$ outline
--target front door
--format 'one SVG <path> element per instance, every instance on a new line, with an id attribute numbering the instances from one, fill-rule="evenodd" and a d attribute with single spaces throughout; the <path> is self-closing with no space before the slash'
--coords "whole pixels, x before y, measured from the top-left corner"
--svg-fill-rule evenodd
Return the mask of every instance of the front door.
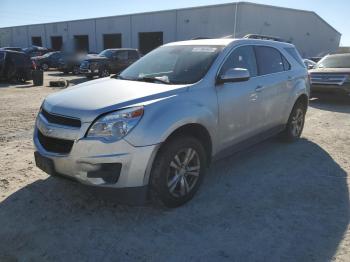
<path id="1" fill-rule="evenodd" d="M 216 87 L 218 99 L 219 113 L 219 123 L 221 143 L 224 146 L 220 149 L 223 149 L 240 142 L 258 133 L 262 125 L 260 117 L 260 102 L 256 90 L 259 86 L 259 77 L 257 77 L 257 68 L 254 50 L 252 46 L 247 45 L 238 47 L 229 55 L 222 67 L 219 74 L 222 74 L 231 68 L 242 68 L 247 69 L 250 73 L 250 79 L 247 81 L 228 83 L 217 85 Z"/>

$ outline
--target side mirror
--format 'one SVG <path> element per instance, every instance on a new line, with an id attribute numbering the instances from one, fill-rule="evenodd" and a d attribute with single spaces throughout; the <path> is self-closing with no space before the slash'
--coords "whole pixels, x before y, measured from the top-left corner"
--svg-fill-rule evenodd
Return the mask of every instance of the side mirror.
<path id="1" fill-rule="evenodd" d="M 218 76 L 217 83 L 220 84 L 226 83 L 229 82 L 241 82 L 246 81 L 250 79 L 250 75 L 249 70 L 241 68 L 230 68 L 224 73 Z"/>

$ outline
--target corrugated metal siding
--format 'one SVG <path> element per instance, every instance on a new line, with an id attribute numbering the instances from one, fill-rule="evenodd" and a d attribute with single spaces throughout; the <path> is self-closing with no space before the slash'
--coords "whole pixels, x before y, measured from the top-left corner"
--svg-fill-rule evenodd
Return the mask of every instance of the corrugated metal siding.
<path id="1" fill-rule="evenodd" d="M 272 35 L 281 37 L 286 40 L 291 42 L 296 45 L 303 57 L 326 55 L 324 54 L 337 50 L 340 42 L 340 34 L 326 24 L 318 16 L 311 12 L 300 11 L 296 11 L 288 9 L 245 3 L 241 3 L 238 7 L 238 36 L 243 36 L 250 33 L 259 34 Z"/>

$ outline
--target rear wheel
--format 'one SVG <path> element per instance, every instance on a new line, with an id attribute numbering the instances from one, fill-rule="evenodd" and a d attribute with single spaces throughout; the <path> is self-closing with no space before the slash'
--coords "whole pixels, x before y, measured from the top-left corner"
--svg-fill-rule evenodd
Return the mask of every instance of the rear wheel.
<path id="1" fill-rule="evenodd" d="M 158 154 L 153 165 L 150 184 L 152 192 L 158 200 L 159 199 L 166 207 L 177 207 L 192 199 L 199 187 L 203 179 L 207 165 L 207 160 L 205 150 L 201 143 L 196 138 L 190 137 L 177 137 L 163 145 Z"/>
<path id="2" fill-rule="evenodd" d="M 79 66 L 74 66 L 73 69 L 73 73 L 74 75 L 78 75 L 80 73 Z"/>
<path id="3" fill-rule="evenodd" d="M 297 102 L 294 106 L 289 118 L 286 128 L 282 134 L 285 141 L 291 142 L 295 141 L 300 138 L 301 135 L 304 127 L 306 111 L 306 107 L 303 103 L 299 102 Z"/>

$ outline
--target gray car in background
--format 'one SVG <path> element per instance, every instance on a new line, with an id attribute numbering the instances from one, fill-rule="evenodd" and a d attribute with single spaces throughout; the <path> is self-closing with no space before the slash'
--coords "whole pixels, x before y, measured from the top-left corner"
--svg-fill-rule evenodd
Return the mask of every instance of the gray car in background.
<path id="1" fill-rule="evenodd" d="M 179 42 L 167 44 L 146 55 L 118 75 L 88 82 L 48 96 L 44 101 L 37 117 L 34 135 L 36 165 L 49 174 L 57 174 L 73 178 L 85 184 L 117 190 L 135 198 L 154 197 L 169 207 L 180 206 L 192 198 L 200 186 L 207 168 L 212 160 L 229 155 L 238 150 L 280 133 L 288 141 L 296 141 L 300 136 L 303 129 L 310 89 L 307 71 L 300 56 L 293 45 L 276 41 L 243 39 L 209 39 Z"/>

